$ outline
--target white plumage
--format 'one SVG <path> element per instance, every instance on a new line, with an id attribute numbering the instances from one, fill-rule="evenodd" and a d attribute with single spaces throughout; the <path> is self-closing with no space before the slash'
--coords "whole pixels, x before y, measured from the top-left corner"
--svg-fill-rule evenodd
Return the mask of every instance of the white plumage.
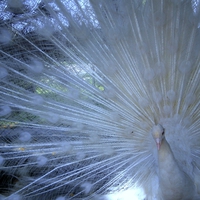
<path id="1" fill-rule="evenodd" d="M 186 200 L 193 199 L 194 197 L 195 191 L 195 187 L 193 182 L 189 176 L 183 171 L 176 161 L 169 145 L 165 138 L 165 132 L 162 126 L 160 124 L 153 127 L 153 133 L 152 133 L 158 148 L 158 167 L 159 173 L 158 171 L 159 182 L 158 199 L 167 199 Z"/>
<path id="2" fill-rule="evenodd" d="M 120 195 L 114 198 L 128 199 L 185 200 L 200 200 L 200 146 L 200 120 L 199 116 L 200 76 L 200 64 L 199 1 L 184 1 L 161 0 L 138 1 L 102 0 L 36 1 L 23 0 L 14 1 L 2 1 L 1 7 L 0 24 L 0 115 L 1 119 L 0 160 L 0 199 L 7 200 L 32 200 L 40 199 L 49 200 L 82 199 L 109 200 L 113 194 L 140 188 L 142 193 L 127 197 Z M 157 147 L 154 139 L 158 142 Z"/>

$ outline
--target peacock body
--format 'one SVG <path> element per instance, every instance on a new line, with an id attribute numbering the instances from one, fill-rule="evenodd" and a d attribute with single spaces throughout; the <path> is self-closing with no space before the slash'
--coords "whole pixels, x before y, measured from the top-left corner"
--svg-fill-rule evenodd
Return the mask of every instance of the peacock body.
<path id="1" fill-rule="evenodd" d="M 200 58 L 199 1 L 157 0 L 142 1 L 138 0 L 124 1 L 116 0 L 48 0 L 35 1 L 27 0 L 3 0 L 0 6 L 0 60 L 0 116 L 1 120 L 0 143 L 0 199 L 5 200 L 66 200 L 70 199 L 99 200 L 123 199 L 174 200 L 183 199 L 181 194 L 187 191 L 184 199 L 200 199 L 200 117 L 199 113 L 200 105 Z M 152 133 L 162 138 L 157 149 Z M 126 196 L 125 191 L 135 191 Z M 162 135 L 163 131 L 165 135 L 164 140 Z"/>

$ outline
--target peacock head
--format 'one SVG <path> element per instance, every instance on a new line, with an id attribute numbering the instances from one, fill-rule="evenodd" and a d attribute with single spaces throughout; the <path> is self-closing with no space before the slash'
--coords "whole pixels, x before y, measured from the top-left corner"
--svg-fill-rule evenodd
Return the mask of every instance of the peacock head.
<path id="1" fill-rule="evenodd" d="M 165 131 L 163 127 L 159 124 L 155 125 L 154 124 L 152 131 L 152 135 L 156 143 L 158 150 L 159 150 L 163 139 L 165 136 Z"/>

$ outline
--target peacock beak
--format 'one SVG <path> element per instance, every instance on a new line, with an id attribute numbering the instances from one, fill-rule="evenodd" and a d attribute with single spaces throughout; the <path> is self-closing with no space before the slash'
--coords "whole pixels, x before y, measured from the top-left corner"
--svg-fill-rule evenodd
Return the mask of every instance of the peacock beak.
<path id="1" fill-rule="evenodd" d="M 161 145 L 161 139 L 159 138 L 154 139 L 156 140 L 157 149 L 159 150 Z"/>

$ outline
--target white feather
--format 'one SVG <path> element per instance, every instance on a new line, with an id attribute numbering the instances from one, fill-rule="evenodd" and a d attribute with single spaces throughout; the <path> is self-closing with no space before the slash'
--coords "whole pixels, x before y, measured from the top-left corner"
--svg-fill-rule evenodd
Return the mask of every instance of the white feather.
<path id="1" fill-rule="evenodd" d="M 8 5 L 4 0 L 0 7 L 1 26 L 0 31 L 0 58 L 1 62 L 0 73 L 0 109 L 1 125 L 0 150 L 0 185 L 6 173 L 6 179 L 9 184 L 1 184 L 2 194 L 7 199 L 14 197 L 28 200 L 47 199 L 106 199 L 108 195 L 139 187 L 139 191 L 144 191 L 147 199 L 155 199 L 160 193 L 159 187 L 168 189 L 162 189 L 162 198 L 167 199 L 175 198 L 169 177 L 177 186 L 175 193 L 184 192 L 188 189 L 196 199 L 200 198 L 199 194 L 200 164 L 200 136 L 199 132 L 200 126 L 199 110 L 200 82 L 200 44 L 198 1 L 187 1 L 157 0 L 131 1 L 109 0 L 33 1 L 18 1 L 11 5 L 13 1 L 8 0 Z M 164 128 L 167 143 L 162 147 L 165 154 L 158 155 L 151 133 L 152 129 L 156 123 L 160 123 Z M 189 189 L 190 185 L 194 184 L 195 188 Z M 188 177 L 187 181 L 180 182 Z"/>

